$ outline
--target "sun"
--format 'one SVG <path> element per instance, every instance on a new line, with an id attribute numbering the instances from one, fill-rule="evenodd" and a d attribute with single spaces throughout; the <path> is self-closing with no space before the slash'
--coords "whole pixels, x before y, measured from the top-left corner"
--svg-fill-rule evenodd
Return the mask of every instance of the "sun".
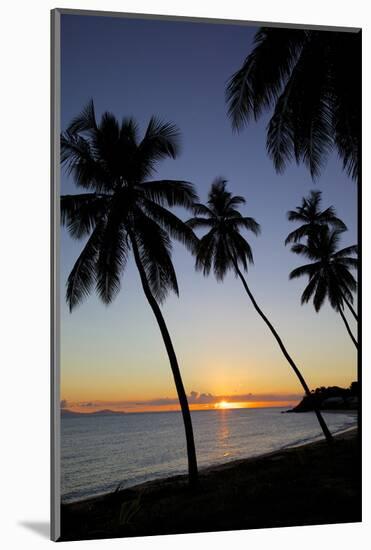
<path id="1" fill-rule="evenodd" d="M 215 408 L 222 409 L 226 409 L 234 407 L 232 406 L 234 405 L 224 400 L 215 404 Z"/>

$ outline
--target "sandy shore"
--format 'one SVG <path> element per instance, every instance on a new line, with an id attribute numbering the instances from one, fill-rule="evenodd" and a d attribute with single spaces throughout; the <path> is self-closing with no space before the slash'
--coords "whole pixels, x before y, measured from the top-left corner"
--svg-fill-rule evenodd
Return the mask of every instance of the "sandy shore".
<path id="1" fill-rule="evenodd" d="M 286 449 L 254 458 L 239 460 L 201 470 L 199 489 L 191 490 L 188 486 L 186 476 L 177 476 L 149 482 L 103 496 L 61 506 L 61 540 L 73 540 L 87 538 L 103 538 L 259 528 L 361 521 L 361 468 L 360 447 L 356 427 L 337 436 L 333 445 L 329 446 L 323 441 Z"/>

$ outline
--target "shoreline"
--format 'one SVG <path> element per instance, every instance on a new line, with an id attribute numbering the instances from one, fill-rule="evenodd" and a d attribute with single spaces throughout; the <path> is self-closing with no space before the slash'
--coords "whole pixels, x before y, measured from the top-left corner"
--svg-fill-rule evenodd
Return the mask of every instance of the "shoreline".
<path id="1" fill-rule="evenodd" d="M 186 475 L 178 475 L 149 481 L 121 490 L 61 505 L 62 533 L 61 540 L 133 536 L 240 529 L 331 523 L 355 522 L 361 520 L 360 453 L 357 427 L 351 427 L 335 436 L 334 443 L 330 446 L 322 440 L 285 448 L 257 456 L 236 460 L 203 468 L 199 472 L 200 483 L 197 490 L 190 490 Z"/>

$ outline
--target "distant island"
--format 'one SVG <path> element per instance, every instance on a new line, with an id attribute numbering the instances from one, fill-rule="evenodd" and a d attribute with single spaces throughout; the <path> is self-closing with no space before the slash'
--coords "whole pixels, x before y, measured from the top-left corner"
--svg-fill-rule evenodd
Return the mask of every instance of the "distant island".
<path id="1" fill-rule="evenodd" d="M 73 411 L 68 409 L 62 408 L 61 411 L 61 415 L 64 416 L 71 417 L 92 416 L 106 416 L 119 415 L 123 415 L 127 414 L 126 412 L 122 411 L 114 411 L 109 409 L 105 409 L 92 412 L 81 412 Z"/>
<path id="2" fill-rule="evenodd" d="M 285 412 L 303 412 L 312 411 L 315 405 L 321 410 L 358 410 L 359 402 L 359 382 L 352 382 L 349 388 L 342 388 L 337 386 L 323 387 L 317 388 L 311 392 L 311 396 L 304 396 L 301 402 L 295 407 Z"/>

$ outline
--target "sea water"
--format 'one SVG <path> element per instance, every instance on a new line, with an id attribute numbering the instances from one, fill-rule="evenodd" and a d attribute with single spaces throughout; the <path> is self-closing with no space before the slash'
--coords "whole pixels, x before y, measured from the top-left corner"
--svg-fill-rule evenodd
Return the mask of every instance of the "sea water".
<path id="1" fill-rule="evenodd" d="M 187 472 L 185 437 L 181 413 L 177 412 L 141 413 L 115 415 L 83 415 L 73 417 L 61 416 L 61 482 L 62 502 L 69 502 L 112 491 L 119 487 L 129 487 L 146 481 Z M 258 409 L 222 409 L 192 412 L 192 418 L 198 462 L 200 468 L 242 458 L 255 456 L 289 446 L 313 441 L 323 436 L 314 412 L 283 414 L 281 408 L 262 408 Z M 324 417 L 331 431 L 336 433 L 355 425 L 357 421 L 355 413 L 328 412 Z"/>

